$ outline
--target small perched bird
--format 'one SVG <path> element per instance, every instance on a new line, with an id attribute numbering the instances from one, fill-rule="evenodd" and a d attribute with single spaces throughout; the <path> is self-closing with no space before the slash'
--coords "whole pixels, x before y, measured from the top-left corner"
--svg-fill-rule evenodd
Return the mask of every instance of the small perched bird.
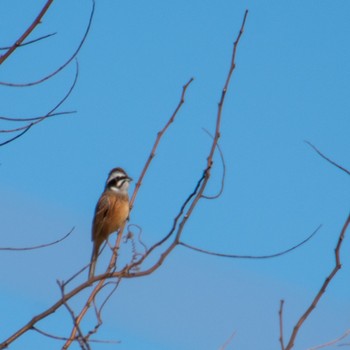
<path id="1" fill-rule="evenodd" d="M 96 205 L 92 227 L 92 234 L 93 248 L 89 273 L 89 279 L 93 277 L 100 247 L 103 242 L 107 239 L 110 234 L 120 229 L 128 218 L 129 214 L 129 199 L 128 192 L 129 184 L 132 180 L 122 168 L 115 168 L 110 171 L 107 179 L 104 191 L 101 195 Z"/>

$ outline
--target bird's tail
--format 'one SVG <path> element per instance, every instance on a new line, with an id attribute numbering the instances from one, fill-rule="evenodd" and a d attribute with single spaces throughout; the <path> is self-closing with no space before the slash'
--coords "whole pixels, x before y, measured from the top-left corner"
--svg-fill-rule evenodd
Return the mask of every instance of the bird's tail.
<path id="1" fill-rule="evenodd" d="M 96 264 L 97 259 L 98 255 L 98 247 L 97 249 L 96 244 L 94 244 L 90 265 L 89 272 L 89 279 L 90 279 L 95 276 L 94 275 Z"/>

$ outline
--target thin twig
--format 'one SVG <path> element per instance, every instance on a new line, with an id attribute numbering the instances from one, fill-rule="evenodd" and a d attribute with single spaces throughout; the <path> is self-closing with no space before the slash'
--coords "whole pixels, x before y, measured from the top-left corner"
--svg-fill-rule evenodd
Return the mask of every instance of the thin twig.
<path id="1" fill-rule="evenodd" d="M 59 336 L 54 335 L 44 331 L 34 326 L 31 329 L 47 337 L 52 339 L 64 341 L 68 340 L 68 338 L 67 337 Z M 89 339 L 89 342 L 95 343 L 112 344 L 117 344 L 121 341 L 107 340 Z"/>
<path id="2" fill-rule="evenodd" d="M 0 120 L 2 120 L 12 122 L 17 122 L 34 121 L 45 118 L 50 118 L 55 116 L 64 115 L 76 113 L 76 111 L 66 111 L 62 112 L 59 112 L 47 114 L 43 116 L 27 118 L 17 118 L 0 116 Z M 4 130 L 3 132 L 8 132 L 8 130 Z"/>
<path id="3" fill-rule="evenodd" d="M 33 22 L 26 30 L 21 36 L 7 51 L 7 52 L 0 56 L 0 65 L 16 50 L 29 35 L 34 29 L 41 21 L 42 18 L 45 14 L 51 5 L 53 1 L 54 0 L 48 0 L 38 15 Z"/>
<path id="4" fill-rule="evenodd" d="M 23 251 L 34 250 L 48 247 L 59 243 L 66 239 L 73 231 L 75 228 L 74 226 L 69 232 L 59 239 L 52 242 L 35 246 L 27 247 L 0 247 L 0 251 Z"/>
<path id="5" fill-rule="evenodd" d="M 225 342 L 219 349 L 220 350 L 225 350 L 227 347 L 232 341 L 236 334 L 236 332 L 235 330 Z"/>
<path id="6" fill-rule="evenodd" d="M 27 87 L 39 84 L 51 78 L 57 74 L 70 64 L 76 57 L 78 54 L 86 39 L 90 30 L 92 22 L 94 16 L 95 6 L 95 0 L 91 0 L 92 2 L 92 7 L 87 27 L 83 36 L 77 48 L 67 61 L 62 65 L 58 68 L 49 74 L 42 78 L 35 81 L 30 82 L 26 83 L 16 83 L 4 82 L 0 82 L 0 86 L 1 85 L 12 87 Z"/>
<path id="7" fill-rule="evenodd" d="M 344 334 L 337 338 L 333 340 L 323 344 L 316 346 L 313 347 L 308 349 L 309 350 L 316 350 L 327 347 L 334 345 L 338 343 L 349 335 L 350 335 L 350 330 L 349 328 Z M 341 346 L 341 344 L 338 345 Z"/>
<path id="8" fill-rule="evenodd" d="M 350 171 L 347 169 L 341 166 L 326 156 L 315 146 L 310 142 L 306 140 L 304 142 L 314 149 L 321 157 L 336 167 L 343 171 L 349 175 L 350 175 Z"/>
<path id="9" fill-rule="evenodd" d="M 45 39 L 55 35 L 58 33 L 56 32 L 55 32 L 37 38 L 29 41 L 27 41 L 17 46 L 19 47 L 23 47 L 37 42 Z M 0 47 L 0 51 L 7 50 L 11 48 L 10 46 L 8 47 Z"/>
<path id="10" fill-rule="evenodd" d="M 217 148 L 219 152 L 220 157 L 223 169 L 221 180 L 221 185 L 220 189 L 216 195 L 209 196 L 207 195 L 203 195 L 203 198 L 211 200 L 220 197 L 224 190 L 225 181 L 226 173 L 226 166 L 224 156 L 219 143 L 217 143 Z M 212 139 L 213 137 L 209 131 L 204 128 L 203 129 Z"/>
<path id="11" fill-rule="evenodd" d="M 179 244 L 185 247 L 198 252 L 210 255 L 227 258 L 246 259 L 268 259 L 278 257 L 286 254 L 298 248 L 303 245 L 316 235 L 316 234 L 322 226 L 323 225 L 319 225 L 307 238 L 292 247 L 280 252 L 272 254 L 266 255 L 245 255 L 227 254 L 210 251 L 202 249 L 196 247 L 180 241 Z"/>
<path id="12" fill-rule="evenodd" d="M 73 340 L 78 341 L 82 349 L 85 349 L 90 350 L 90 347 L 87 340 L 84 336 L 81 330 L 80 326 L 77 322 L 77 319 L 72 308 L 69 305 L 67 300 L 65 300 L 65 295 L 64 286 L 61 282 L 57 281 L 58 284 L 60 288 L 62 299 L 64 300 L 63 304 L 66 308 L 72 319 L 74 326 L 77 330 L 78 336 L 71 339 L 70 337 L 67 341 L 67 342 L 70 340 L 75 341 Z M 66 349 L 64 345 L 62 349 Z"/>
<path id="13" fill-rule="evenodd" d="M 185 97 L 187 89 L 194 79 L 195 78 L 191 78 L 183 87 L 181 97 L 179 102 L 172 115 L 163 128 L 163 129 L 158 132 L 157 136 L 149 156 L 136 184 L 134 191 L 131 197 L 130 204 L 130 208 L 132 209 L 135 200 L 140 187 L 141 187 L 143 179 L 152 161 L 155 156 L 158 146 L 162 137 L 169 127 L 174 121 L 178 113 L 185 101 Z"/>
<path id="14" fill-rule="evenodd" d="M 5 142 L 0 143 L 0 147 L 5 145 L 17 139 L 23 135 L 33 126 L 40 123 L 56 114 L 56 110 L 66 101 L 71 94 L 74 89 L 78 79 L 79 73 L 79 66 L 77 60 L 76 63 L 76 70 L 74 80 L 71 86 L 65 96 L 61 99 L 57 105 L 53 108 L 45 115 L 41 117 L 35 118 L 36 119 L 27 125 L 17 128 L 13 129 L 3 130 L 0 132 L 12 132 L 19 131 L 23 130 L 24 131 L 14 137 L 5 141 Z M 67 114 L 67 112 L 65 113 L 61 113 L 63 114 Z"/>
<path id="15" fill-rule="evenodd" d="M 279 321 L 280 335 L 279 339 L 281 346 L 281 350 L 285 350 L 284 341 L 284 337 L 283 320 L 283 314 L 284 300 L 282 300 L 280 301 L 279 316 Z"/>
<path id="16" fill-rule="evenodd" d="M 10 143 L 24 135 L 34 124 L 32 123 L 30 124 L 19 134 L 14 137 L 11 138 L 1 143 L 0 142 L 0 147 Z"/>

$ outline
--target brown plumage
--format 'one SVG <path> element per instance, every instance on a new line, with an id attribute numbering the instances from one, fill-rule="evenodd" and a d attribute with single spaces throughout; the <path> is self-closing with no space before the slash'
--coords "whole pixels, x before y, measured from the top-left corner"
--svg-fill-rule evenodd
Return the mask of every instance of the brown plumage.
<path id="1" fill-rule="evenodd" d="M 116 168 L 111 170 L 107 180 L 105 189 L 98 201 L 95 211 L 92 227 L 92 234 L 93 248 L 89 273 L 89 279 L 93 277 L 100 247 L 110 234 L 119 230 L 128 218 L 129 214 L 129 199 L 127 190 L 131 179 L 122 168 Z"/>

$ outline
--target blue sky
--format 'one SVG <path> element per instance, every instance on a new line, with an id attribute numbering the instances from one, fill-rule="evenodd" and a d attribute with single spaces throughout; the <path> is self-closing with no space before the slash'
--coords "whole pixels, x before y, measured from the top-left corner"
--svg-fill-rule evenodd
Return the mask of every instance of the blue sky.
<path id="1" fill-rule="evenodd" d="M 195 80 L 188 90 L 185 105 L 162 142 L 135 204 L 130 221 L 142 227 L 144 240 L 149 246 L 167 233 L 182 202 L 193 189 L 206 163 L 206 157 L 211 141 L 201 128 L 213 130 L 218 102 L 229 65 L 233 42 L 237 34 L 246 8 L 250 10 L 244 33 L 238 49 L 237 66 L 224 107 L 221 144 L 227 167 L 225 191 L 218 200 L 200 202 L 183 233 L 183 241 L 202 248 L 224 253 L 264 255 L 286 249 L 302 240 L 319 225 L 324 224 L 317 236 L 305 246 L 284 257 L 264 261 L 223 259 L 199 254 L 179 246 L 156 273 L 146 278 L 123 281 L 104 314 L 104 324 L 97 338 L 121 340 L 121 345 L 94 344 L 93 349 L 218 349 L 235 330 L 235 335 L 228 349 L 279 349 L 278 310 L 280 299 L 285 299 L 285 338 L 310 302 L 334 264 L 333 250 L 339 233 L 349 211 L 349 177 L 320 158 L 303 140 L 309 140 L 331 158 L 349 169 L 350 89 L 349 2 L 273 1 L 177 1 L 125 2 L 98 0 L 90 34 L 79 55 L 79 79 L 75 89 L 61 110 L 77 110 L 77 114 L 50 119 L 34 128 L 19 140 L 0 149 L 0 189 L 1 246 L 27 246 L 55 240 L 75 226 L 74 234 L 61 244 L 44 250 L 28 252 L 0 252 L 2 279 L 0 310 L 2 317 L 0 335 L 2 339 L 60 298 L 56 279 L 66 279 L 89 261 L 91 252 L 90 227 L 94 208 L 109 170 L 116 166 L 123 166 L 133 178 L 137 178 L 148 156 L 156 135 L 170 116 L 178 102 L 183 84 L 193 76 Z M 60 65 L 77 46 L 87 24 L 91 1 L 54 1 L 54 3 L 31 38 L 57 31 L 54 37 L 17 51 L 1 67 L 1 81 L 26 82 L 42 77 Z M 315 311 L 300 332 L 295 349 L 306 349 L 338 337 L 350 327 L 349 242 L 346 238 L 342 257 L 343 267 Z M 50 110 L 65 94 L 74 78 L 75 69 L 74 64 L 45 84 L 25 89 L 0 88 L 1 114 L 15 117 L 38 116 Z M 2 0 L 0 7 L 1 47 L 12 43 L 34 18 L 44 1 L 23 4 L 20 0 Z M 66 311 L 62 310 L 40 325 L 45 330 L 67 335 L 70 319 Z M 59 348 L 59 343 L 29 333 L 10 348 Z M 217 156 L 208 193 L 215 193 L 219 187 L 222 168 Z M 80 298 L 71 303 L 79 310 Z M 124 245 L 125 254 L 130 251 L 130 245 Z M 100 267 L 109 258 L 101 257 Z"/>

